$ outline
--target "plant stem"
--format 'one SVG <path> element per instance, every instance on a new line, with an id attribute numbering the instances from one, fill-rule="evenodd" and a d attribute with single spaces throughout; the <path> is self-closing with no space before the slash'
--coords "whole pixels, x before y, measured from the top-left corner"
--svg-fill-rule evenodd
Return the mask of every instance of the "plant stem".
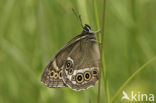
<path id="1" fill-rule="evenodd" d="M 99 19 L 98 17 L 100 17 L 98 15 L 97 4 L 96 0 L 93 0 L 94 4 L 93 2 L 94 6 L 94 10 L 96 21 L 97 30 L 101 29 L 100 28 Z M 100 103 L 100 99 L 101 89 L 101 67 L 99 70 L 99 79 L 98 86 L 98 90 L 97 103 Z M 101 36 L 100 38 L 101 32 L 100 35 L 96 35 L 98 36 L 98 40 L 101 41 Z"/>
<path id="2" fill-rule="evenodd" d="M 139 73 L 148 65 L 153 61 L 156 60 L 156 57 L 152 58 L 152 59 L 148 61 L 144 64 L 135 72 L 126 80 L 128 81 L 125 81 L 125 82 L 118 90 L 113 97 L 111 103 L 113 103 L 117 97 L 118 97 L 120 93 L 127 85 L 135 76 Z"/>
<path id="3" fill-rule="evenodd" d="M 96 0 L 94 0 L 94 10 L 96 21 L 97 30 L 101 29 L 100 28 L 99 19 L 98 17 L 100 17 L 98 15 L 97 4 Z M 101 67 L 99 70 L 99 79 L 98 86 L 98 90 L 97 103 L 100 103 L 100 99 L 101 89 Z M 98 36 L 98 40 L 102 41 L 101 40 L 101 39 L 100 35 L 96 35 Z"/>
<path id="4" fill-rule="evenodd" d="M 104 85 L 105 88 L 105 91 L 106 95 L 107 103 L 110 103 L 110 99 L 109 86 L 107 76 L 107 71 L 105 62 L 104 49 L 104 33 L 105 23 L 104 25 L 105 21 L 106 7 L 106 0 L 103 0 L 103 10 L 102 23 L 102 27 L 101 40 L 101 44 L 102 42 L 101 47 L 101 61 L 102 59 L 101 67 L 103 68 L 104 82 L 105 87 Z"/>
<path id="5" fill-rule="evenodd" d="M 105 14 L 106 0 L 103 0 L 103 10 L 102 15 L 103 13 L 102 18 L 102 29 L 101 36 L 98 36 L 98 41 L 99 39 L 101 43 L 100 48 L 100 53 L 101 63 L 99 71 L 99 75 L 98 90 L 98 94 L 97 103 L 100 103 L 100 96 L 101 92 L 100 94 L 101 88 L 101 70 L 104 76 L 104 80 L 103 80 L 104 82 L 106 95 L 107 103 L 111 102 L 110 101 L 109 91 L 107 78 L 106 73 L 107 75 L 106 68 L 104 54 L 104 47 L 103 49 L 104 45 L 104 30 L 105 18 Z M 97 4 L 96 0 L 94 0 L 94 8 L 95 12 L 94 10 L 95 14 L 96 20 L 97 29 L 100 29 L 100 25 L 98 15 Z"/>
<path id="6" fill-rule="evenodd" d="M 97 25 L 96 29 L 99 30 L 100 28 L 99 17 L 97 8 L 97 4 L 96 0 L 93 0 L 94 4 L 93 2 L 94 6 L 94 10 L 96 22 L 96 27 Z M 100 35 L 96 35 L 98 36 L 98 40 L 102 40 L 101 39 Z"/>

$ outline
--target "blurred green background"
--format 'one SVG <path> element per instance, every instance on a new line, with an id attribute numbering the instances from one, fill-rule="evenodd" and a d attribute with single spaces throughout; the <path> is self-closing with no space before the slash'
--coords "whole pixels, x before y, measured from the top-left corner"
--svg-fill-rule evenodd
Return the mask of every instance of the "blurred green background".
<path id="1" fill-rule="evenodd" d="M 82 29 L 72 11 L 74 7 L 82 16 L 83 23 L 89 24 L 92 28 L 92 30 L 97 30 L 94 11 L 93 0 L 0 0 L 0 103 L 96 103 L 97 99 L 97 85 L 87 90 L 79 92 L 75 92 L 69 88 L 60 88 L 58 89 L 48 88 L 40 83 L 41 74 L 43 69 L 53 55 L 68 41 L 75 36 L 81 33 Z M 107 0 L 106 9 L 104 46 L 106 66 L 108 73 L 108 78 L 110 93 L 111 98 L 124 82 L 142 65 L 148 60 L 156 56 L 156 0 Z M 124 90 L 127 92 L 134 91 L 144 93 L 149 93 L 156 94 L 156 61 L 154 61 L 135 77 Z M 97 0 L 99 20 L 102 21 L 102 11 L 103 6 L 102 0 Z M 102 103 L 105 101 L 104 85 L 102 81 L 101 99 Z M 116 101 L 116 102 L 120 103 L 122 94 L 120 95 Z"/>

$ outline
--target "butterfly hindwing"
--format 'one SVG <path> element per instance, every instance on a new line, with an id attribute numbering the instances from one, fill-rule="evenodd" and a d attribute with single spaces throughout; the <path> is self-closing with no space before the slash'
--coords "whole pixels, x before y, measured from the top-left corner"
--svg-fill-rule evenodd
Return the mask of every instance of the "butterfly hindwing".
<path id="1" fill-rule="evenodd" d="M 95 41 L 96 40 L 96 36 L 95 38 L 94 34 L 90 34 L 85 37 L 85 38 L 78 41 L 69 53 L 66 59 L 66 60 L 63 71 L 63 80 L 65 83 L 67 85 L 74 90 L 83 90 L 88 88 L 94 85 L 98 79 L 100 59 L 100 55 L 98 47 Z"/>

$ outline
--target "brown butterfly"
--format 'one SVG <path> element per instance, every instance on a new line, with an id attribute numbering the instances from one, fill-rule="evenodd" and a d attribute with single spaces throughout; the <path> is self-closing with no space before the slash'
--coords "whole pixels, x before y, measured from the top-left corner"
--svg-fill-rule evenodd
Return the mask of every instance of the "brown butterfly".
<path id="1" fill-rule="evenodd" d="M 41 82 L 45 85 L 52 88 L 66 87 L 67 86 L 76 91 L 84 90 L 92 86 L 94 86 L 99 77 L 99 71 L 100 59 L 100 55 L 98 46 L 96 42 L 96 36 L 94 32 L 92 32 L 90 26 L 86 24 L 83 28 L 83 30 L 81 34 L 75 37 L 70 41 L 62 48 L 59 51 L 50 61 L 46 67 L 45 67 L 41 77 Z"/>

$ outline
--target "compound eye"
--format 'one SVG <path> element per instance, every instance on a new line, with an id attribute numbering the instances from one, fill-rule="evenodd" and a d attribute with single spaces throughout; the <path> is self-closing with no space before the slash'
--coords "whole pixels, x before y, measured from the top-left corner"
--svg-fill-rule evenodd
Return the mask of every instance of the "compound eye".
<path id="1" fill-rule="evenodd" d="M 84 80 L 83 74 L 80 74 L 80 73 L 76 75 L 76 82 L 78 83 L 82 83 Z"/>
<path id="2" fill-rule="evenodd" d="M 91 32 L 91 27 L 89 25 L 85 24 L 84 29 L 83 27 L 84 30 L 89 32 L 90 30 Z"/>
<path id="3" fill-rule="evenodd" d="M 89 72 L 85 72 L 84 74 L 85 80 L 90 80 L 91 78 L 91 73 Z"/>
<path id="4" fill-rule="evenodd" d="M 73 61 L 67 60 L 66 65 L 66 69 L 68 69 L 72 67 L 72 62 Z"/>

